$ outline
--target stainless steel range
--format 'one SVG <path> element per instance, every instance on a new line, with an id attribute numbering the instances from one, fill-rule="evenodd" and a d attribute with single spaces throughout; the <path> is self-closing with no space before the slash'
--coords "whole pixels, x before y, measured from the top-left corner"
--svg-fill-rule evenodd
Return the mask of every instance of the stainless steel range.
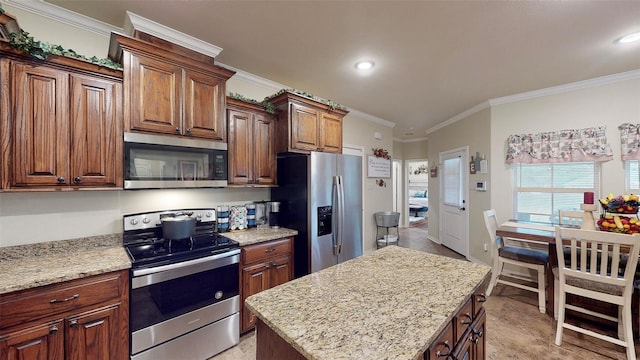
<path id="1" fill-rule="evenodd" d="M 238 243 L 218 234 L 216 230 L 216 213 L 214 209 L 183 209 L 177 210 L 135 214 L 124 216 L 124 246 L 132 261 L 130 305 L 130 359 L 205 359 L 239 343 L 239 262 L 240 252 Z M 161 218 L 174 213 L 192 213 L 196 220 L 195 234 L 188 238 L 167 240 L 163 239 Z"/>

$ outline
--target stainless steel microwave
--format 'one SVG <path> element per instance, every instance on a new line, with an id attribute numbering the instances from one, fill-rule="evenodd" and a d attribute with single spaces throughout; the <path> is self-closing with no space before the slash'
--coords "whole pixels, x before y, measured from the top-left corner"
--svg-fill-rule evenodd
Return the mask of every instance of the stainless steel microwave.
<path id="1" fill-rule="evenodd" d="M 126 132 L 124 136 L 125 151 L 124 168 L 124 189 L 190 188 L 223 187 L 228 185 L 227 171 L 228 156 L 226 143 L 195 139 L 156 135 L 133 133 Z"/>

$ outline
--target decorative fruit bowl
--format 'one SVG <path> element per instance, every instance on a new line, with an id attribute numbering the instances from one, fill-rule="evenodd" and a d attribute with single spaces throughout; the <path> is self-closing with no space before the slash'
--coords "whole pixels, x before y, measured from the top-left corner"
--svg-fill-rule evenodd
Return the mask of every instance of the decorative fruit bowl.
<path id="1" fill-rule="evenodd" d="M 602 231 L 630 234 L 640 233 L 640 220 L 635 217 L 631 217 L 607 214 L 603 214 L 597 222 L 598 227 Z"/>
<path id="2" fill-rule="evenodd" d="M 640 203 L 639 202 L 639 196 L 631 194 L 629 195 L 625 195 L 613 196 L 613 194 L 609 194 L 608 198 L 603 198 L 599 200 L 603 208 L 604 212 L 614 213 L 629 214 L 637 214 Z"/>

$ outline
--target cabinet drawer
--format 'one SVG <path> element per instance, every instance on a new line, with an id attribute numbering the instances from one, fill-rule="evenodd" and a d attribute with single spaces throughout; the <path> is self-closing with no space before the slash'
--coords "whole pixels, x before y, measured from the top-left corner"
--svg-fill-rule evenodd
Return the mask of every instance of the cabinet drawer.
<path id="1" fill-rule="evenodd" d="M 284 239 L 276 240 L 258 244 L 247 246 L 242 248 L 242 260 L 244 264 L 248 264 L 264 260 L 270 258 L 290 254 L 292 251 L 292 238 L 286 238 Z"/>
<path id="2" fill-rule="evenodd" d="M 460 339 L 466 330 L 470 327 L 473 322 L 474 318 L 473 307 L 472 299 L 470 298 L 454 318 L 455 328 L 455 342 L 457 343 Z"/>
<path id="3" fill-rule="evenodd" d="M 0 317 L 2 321 L 0 328 L 6 328 L 20 323 L 67 312 L 84 307 L 115 299 L 119 299 L 124 291 L 122 278 L 126 272 L 122 271 L 107 274 L 94 276 L 82 279 L 16 292 L 0 297 Z"/>
<path id="4" fill-rule="evenodd" d="M 448 359 L 455 344 L 454 341 L 453 327 L 450 321 L 447 326 L 438 337 L 430 346 L 427 351 L 425 355 L 425 360 Z"/>

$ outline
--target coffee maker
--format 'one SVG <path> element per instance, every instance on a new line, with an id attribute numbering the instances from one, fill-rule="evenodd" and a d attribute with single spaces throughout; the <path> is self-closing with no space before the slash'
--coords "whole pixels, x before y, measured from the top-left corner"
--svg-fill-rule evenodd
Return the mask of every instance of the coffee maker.
<path id="1" fill-rule="evenodd" d="M 282 203 L 275 201 L 271 201 L 267 203 L 269 226 L 272 228 L 279 228 L 279 222 L 280 204 Z"/>

